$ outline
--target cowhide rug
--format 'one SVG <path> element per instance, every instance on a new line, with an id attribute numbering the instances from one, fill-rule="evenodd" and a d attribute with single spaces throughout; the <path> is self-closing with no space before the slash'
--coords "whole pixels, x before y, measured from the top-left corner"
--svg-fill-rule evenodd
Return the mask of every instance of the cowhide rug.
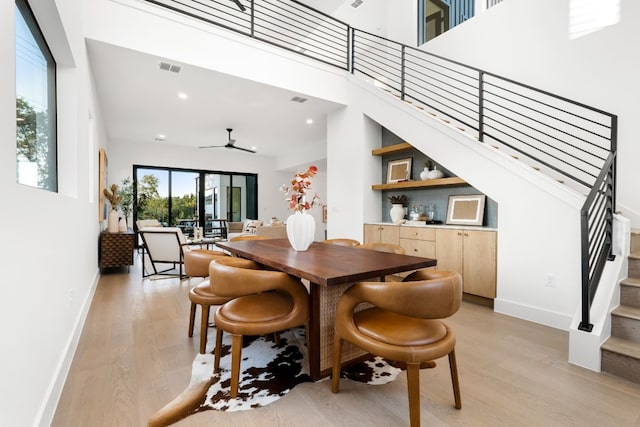
<path id="1" fill-rule="evenodd" d="M 280 333 L 280 346 L 268 337 L 244 337 L 242 355 L 239 394 L 237 398 L 230 398 L 231 335 L 227 334 L 223 335 L 223 341 L 220 366 L 220 373 L 213 374 L 213 349 L 208 349 L 207 354 L 198 354 L 194 359 L 190 384 L 181 394 L 155 414 L 149 421 L 148 426 L 157 427 L 170 425 L 192 414 L 209 410 L 228 411 L 247 410 L 267 405 L 279 399 L 300 383 L 311 381 L 308 371 L 307 353 L 304 338 L 304 327 Z M 371 384 L 384 384 L 394 380 L 402 370 L 392 366 L 378 356 L 343 371 L 342 377 Z M 209 334 L 209 343 L 214 343 L 215 332 Z"/>

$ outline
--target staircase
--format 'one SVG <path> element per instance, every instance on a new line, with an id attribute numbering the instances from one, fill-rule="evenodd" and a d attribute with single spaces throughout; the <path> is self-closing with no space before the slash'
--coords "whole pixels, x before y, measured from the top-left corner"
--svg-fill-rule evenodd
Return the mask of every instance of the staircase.
<path id="1" fill-rule="evenodd" d="M 640 384 L 640 230 L 634 230 L 631 237 L 631 253 L 628 258 L 628 277 L 620 282 L 620 305 L 611 312 L 611 336 L 601 347 L 601 370 Z"/>

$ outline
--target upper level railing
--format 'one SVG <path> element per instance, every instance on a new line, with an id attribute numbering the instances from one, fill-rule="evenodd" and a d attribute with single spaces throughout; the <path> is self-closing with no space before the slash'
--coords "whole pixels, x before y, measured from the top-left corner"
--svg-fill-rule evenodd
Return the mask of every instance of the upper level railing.
<path id="1" fill-rule="evenodd" d="M 405 101 L 462 130 L 479 141 L 502 148 L 536 168 L 588 195 L 581 211 L 583 315 L 581 329 L 589 330 L 590 305 L 607 258 L 611 257 L 612 226 L 615 203 L 615 171 L 617 144 L 617 116 L 545 91 L 472 67 L 354 28 L 325 14 L 293 0 L 144 0 L 149 2 L 343 69 L 373 79 L 374 83 Z"/>

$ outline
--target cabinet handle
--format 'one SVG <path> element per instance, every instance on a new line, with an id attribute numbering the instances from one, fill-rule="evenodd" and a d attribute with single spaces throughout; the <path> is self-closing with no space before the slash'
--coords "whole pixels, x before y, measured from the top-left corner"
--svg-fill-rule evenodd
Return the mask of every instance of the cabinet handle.
<path id="1" fill-rule="evenodd" d="M 416 249 L 414 249 L 414 252 L 418 252 L 418 250 Z"/>
<path id="2" fill-rule="evenodd" d="M 468 233 L 464 233 L 464 236 L 468 236 Z"/>
<path id="3" fill-rule="evenodd" d="M 457 235 L 460 236 L 463 234 L 461 232 L 457 232 Z"/>

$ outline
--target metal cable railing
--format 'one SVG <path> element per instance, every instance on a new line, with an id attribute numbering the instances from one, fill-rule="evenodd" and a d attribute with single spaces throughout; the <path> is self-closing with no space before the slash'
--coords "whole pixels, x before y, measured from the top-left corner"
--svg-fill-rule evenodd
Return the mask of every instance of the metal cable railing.
<path id="1" fill-rule="evenodd" d="M 507 150 L 511 155 L 529 163 L 534 168 L 544 172 L 588 195 L 581 211 L 582 261 L 582 330 L 590 330 L 589 311 L 606 260 L 612 257 L 611 249 L 613 216 L 615 204 L 615 171 L 617 144 L 617 116 L 553 94 L 367 32 L 354 29 L 328 15 L 293 0 L 144 0 L 146 1 L 285 49 L 374 80 L 375 84 L 401 99 L 454 126 L 480 141 Z"/>
<path id="2" fill-rule="evenodd" d="M 191 17 L 253 38 L 346 70 L 349 68 L 349 26 L 321 12 L 306 6 L 294 0 L 287 1 L 279 0 L 238 0 L 237 2 L 228 0 L 144 0 Z"/>

